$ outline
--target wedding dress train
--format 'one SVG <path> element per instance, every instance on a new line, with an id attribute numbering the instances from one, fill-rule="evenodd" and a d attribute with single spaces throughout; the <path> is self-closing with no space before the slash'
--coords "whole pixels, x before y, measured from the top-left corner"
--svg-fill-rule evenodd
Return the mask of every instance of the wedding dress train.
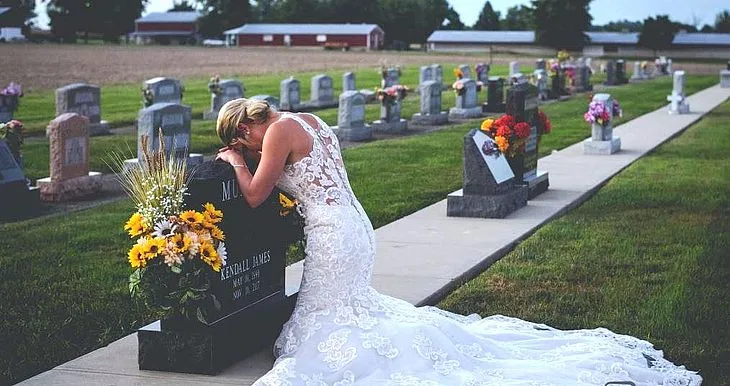
<path id="1" fill-rule="evenodd" d="M 363 209 L 353 194 L 342 161 L 338 141 L 330 128 L 317 117 L 318 127 L 313 127 L 296 115 L 287 113 L 282 117 L 296 120 L 314 139 L 311 154 L 286 168 L 277 186 L 298 198 L 305 219 L 306 253 L 303 278 L 296 306 L 275 344 L 276 364 L 254 385 L 601 385 L 616 381 L 630 381 L 637 385 L 701 385 L 700 375 L 669 362 L 648 342 L 604 329 L 565 331 L 505 316 L 481 318 L 476 315 L 462 316 L 432 307 L 416 307 L 404 301 L 380 294 L 370 286 L 375 250 L 374 230 Z"/>

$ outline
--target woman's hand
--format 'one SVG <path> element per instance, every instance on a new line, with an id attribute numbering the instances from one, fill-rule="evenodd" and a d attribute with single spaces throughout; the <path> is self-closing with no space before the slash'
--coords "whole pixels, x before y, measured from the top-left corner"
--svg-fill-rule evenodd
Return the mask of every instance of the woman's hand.
<path id="1" fill-rule="evenodd" d="M 229 146 L 219 149 L 216 159 L 222 160 L 232 165 L 238 165 L 245 164 L 245 160 L 240 151 L 232 147 Z"/>

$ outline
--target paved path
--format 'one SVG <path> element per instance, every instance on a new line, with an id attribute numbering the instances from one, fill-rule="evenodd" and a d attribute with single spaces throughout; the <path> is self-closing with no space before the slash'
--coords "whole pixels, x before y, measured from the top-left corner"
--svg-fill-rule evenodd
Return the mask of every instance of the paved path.
<path id="1" fill-rule="evenodd" d="M 666 107 L 640 117 L 615 128 L 614 135 L 621 137 L 622 152 L 609 156 L 588 156 L 583 154 L 582 142 L 540 159 L 539 169 L 549 171 L 550 189 L 504 219 L 475 219 L 446 217 L 446 200 L 442 201 L 376 230 L 378 246 L 373 278 L 374 286 L 381 292 L 404 299 L 414 304 L 432 304 L 461 283 L 475 276 L 504 255 L 518 242 L 527 237 L 543 224 L 584 202 L 607 181 L 637 159 L 679 133 L 730 97 L 730 90 L 713 86 L 688 98 L 692 113 L 685 115 L 668 115 Z M 271 367 L 273 359 L 268 349 L 230 367 L 216 377 L 137 370 L 137 334 L 132 334 L 102 348 L 43 373 L 22 383 L 28 385 L 74 384 L 109 384 L 202 385 L 250 384 Z M 295 290 L 301 277 L 302 263 L 297 263 L 287 268 L 287 282 L 288 292 Z"/>

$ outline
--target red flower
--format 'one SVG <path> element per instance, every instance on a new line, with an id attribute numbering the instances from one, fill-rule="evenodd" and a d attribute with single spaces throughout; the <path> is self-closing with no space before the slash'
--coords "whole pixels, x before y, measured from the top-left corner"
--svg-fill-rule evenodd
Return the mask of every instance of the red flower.
<path id="1" fill-rule="evenodd" d="M 538 118 L 541 124 L 542 132 L 542 134 L 549 134 L 551 131 L 551 123 L 546 114 L 542 111 L 538 111 Z"/>
<path id="2" fill-rule="evenodd" d="M 529 124 L 525 122 L 520 122 L 515 125 L 514 130 L 516 134 L 519 138 L 525 138 L 529 137 L 531 132 L 531 128 Z"/>
<path id="3" fill-rule="evenodd" d="M 510 137 L 512 133 L 512 131 L 508 126 L 504 125 L 501 125 L 497 127 L 496 131 L 496 135 L 498 136 L 502 136 L 506 138 Z"/>
<path id="4" fill-rule="evenodd" d="M 516 122 L 515 118 L 513 116 L 504 114 L 506 115 L 501 116 L 495 123 L 499 126 L 503 125 L 505 126 L 509 126 L 507 127 L 512 128 L 515 126 Z"/>

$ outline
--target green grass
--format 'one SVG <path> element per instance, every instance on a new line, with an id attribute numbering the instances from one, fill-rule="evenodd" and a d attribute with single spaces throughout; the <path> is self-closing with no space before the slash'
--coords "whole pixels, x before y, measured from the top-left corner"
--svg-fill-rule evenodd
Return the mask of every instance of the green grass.
<path id="1" fill-rule="evenodd" d="M 540 144 L 540 154 L 545 155 L 555 149 L 559 150 L 583 139 L 590 135 L 590 129 L 582 119 L 582 114 L 587 107 L 587 94 L 576 96 L 564 102 L 552 103 L 541 107 L 555 124 L 553 133 L 543 138 Z M 607 90 L 619 100 L 624 108 L 624 118 L 617 123 L 635 118 L 666 104 L 666 90 L 671 90 L 671 77 L 662 77 L 648 82 L 611 88 Z M 136 136 L 131 134 L 110 136 L 92 137 L 90 141 L 90 170 L 108 172 L 109 151 L 123 152 L 131 157 L 136 157 Z M 23 147 L 26 176 L 33 180 L 49 176 L 49 156 L 48 141 L 32 137 Z M 211 121 L 193 120 L 192 127 L 191 152 L 212 154 L 221 146 L 215 134 L 215 123 Z M 717 83 L 716 76 L 688 76 L 684 87 L 688 95 Z M 419 111 L 419 96 L 414 93 L 405 99 L 402 110 L 402 116 L 407 118 Z M 337 108 L 320 110 L 315 112 L 331 125 L 337 124 Z M 373 121 L 379 118 L 379 105 L 374 104 L 366 106 L 366 120 Z M 443 92 L 443 107 L 455 105 L 455 97 L 453 92 Z M 418 82 L 411 71 L 405 71 L 403 77 L 405 83 Z M 373 74 L 372 78 L 373 82 L 377 81 L 378 74 Z M 486 93 L 480 93 L 480 98 L 485 99 Z M 504 71 L 502 67 L 495 71 Z"/>
<path id="2" fill-rule="evenodd" d="M 462 286 L 441 302 L 440 306 L 458 313 L 504 314 L 568 329 L 603 327 L 651 341 L 671 360 L 700 372 L 707 385 L 730 385 L 730 295 L 727 284 L 730 279 L 730 195 L 730 172 L 728 168 L 730 145 L 730 102 L 726 102 L 685 133 L 634 164 L 614 178 L 594 197 L 579 208 L 543 227 L 480 276 Z"/>
<path id="3" fill-rule="evenodd" d="M 0 270 L 2 274 L 0 308 L 4 311 L 0 317 L 0 340 L 13 349 L 0 352 L 0 384 L 23 379 L 95 349 L 131 332 L 155 316 L 129 301 L 126 282 L 129 271 L 125 257 L 131 242 L 120 229 L 134 208 L 126 200 L 84 211 L 0 226 Z M 463 135 L 475 123 L 467 123 L 424 135 L 374 142 L 345 150 L 343 154 L 354 190 L 377 228 L 437 201 L 461 185 Z M 580 117 L 586 108 L 586 101 L 580 98 L 544 106 L 554 123 L 554 132 L 543 140 L 541 153 L 545 154 L 554 148 L 562 148 L 575 141 L 571 136 L 562 134 L 582 131 L 579 140 L 589 135 L 589 127 L 579 119 L 571 121 L 574 115 Z M 651 110 L 649 98 L 658 106 L 669 83 L 663 79 L 653 83 L 625 86 L 627 93 L 623 101 L 627 115 L 640 113 L 625 106 L 647 102 L 646 108 Z M 42 142 L 29 142 L 26 147 L 26 162 L 32 176 L 47 173 L 48 147 Z M 100 154 L 134 145 L 132 136 L 93 137 L 91 153 Z M 217 140 L 208 131 L 208 123 L 199 121 L 194 124 L 193 151 L 209 151 L 217 147 Z M 695 91 L 715 82 L 714 77 L 689 77 L 687 87 Z M 104 156 L 92 157 L 92 169 L 101 170 Z M 615 94 L 622 92 L 624 86 L 610 90 Z M 653 87 L 663 91 L 654 93 Z"/>

